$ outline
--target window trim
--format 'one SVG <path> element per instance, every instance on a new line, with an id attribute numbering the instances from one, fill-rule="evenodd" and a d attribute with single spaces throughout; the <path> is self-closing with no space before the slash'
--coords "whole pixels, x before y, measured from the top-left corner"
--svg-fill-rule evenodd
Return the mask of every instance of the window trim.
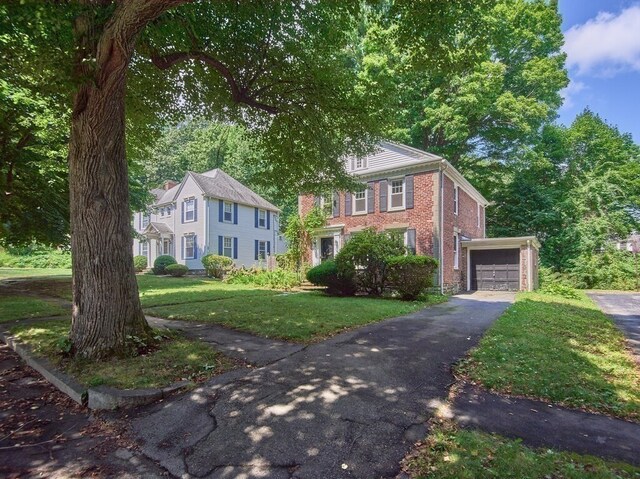
<path id="1" fill-rule="evenodd" d="M 140 255 L 144 256 L 148 258 L 149 252 L 149 245 L 148 241 L 140 241 Z"/>
<path id="2" fill-rule="evenodd" d="M 361 157 L 363 158 L 357 158 L 353 159 L 352 164 L 352 171 L 356 171 L 366 169 L 367 167 L 367 161 L 366 157 Z M 361 162 L 360 166 L 358 166 L 358 162 Z"/>
<path id="3" fill-rule="evenodd" d="M 259 207 L 258 212 L 258 228 L 265 229 L 267 228 L 267 211 L 264 209 L 260 209 Z M 261 221 L 263 221 L 263 224 L 261 224 Z M 260 216 L 265 215 L 262 217 Z"/>
<path id="4" fill-rule="evenodd" d="M 234 223 L 234 207 L 233 202 L 223 201 L 223 222 L 226 223 Z M 227 212 L 227 205 L 229 205 L 231 211 Z M 230 219 L 225 218 L 228 212 L 230 216 Z"/>
<path id="5" fill-rule="evenodd" d="M 142 212 L 141 215 L 142 215 L 141 222 L 141 229 L 144 230 L 148 226 L 151 221 L 151 216 L 150 212 Z M 146 224 L 145 222 L 146 219 Z"/>
<path id="6" fill-rule="evenodd" d="M 229 236 L 223 236 L 222 253 L 222 255 L 232 259 L 234 258 L 234 238 Z M 229 240 L 230 245 L 228 248 L 226 245 L 227 240 Z M 228 249 L 231 255 L 227 255 L 225 251 L 227 249 Z"/>
<path id="7" fill-rule="evenodd" d="M 352 194 L 353 200 L 352 215 L 366 215 L 368 211 L 368 191 L 366 186 L 360 191 L 356 192 Z M 364 194 L 364 209 L 360 211 L 357 208 L 357 200 L 356 195 L 360 193 Z"/>
<path id="8" fill-rule="evenodd" d="M 459 187 L 458 185 L 454 183 L 453 204 L 453 212 L 456 217 L 459 213 Z"/>
<path id="9" fill-rule="evenodd" d="M 479 230 L 480 226 L 480 217 L 481 207 L 479 202 L 477 202 L 477 227 Z"/>
<path id="10" fill-rule="evenodd" d="M 191 260 L 195 259 L 195 235 L 185 235 L 184 248 L 183 254 L 185 260 Z M 187 253 L 188 247 L 188 241 L 191 240 L 192 244 L 191 248 L 192 252 L 191 256 L 190 257 Z"/>
<path id="11" fill-rule="evenodd" d="M 325 215 L 329 216 L 333 216 L 334 206 L 334 192 L 329 192 L 324 194 L 320 195 L 320 199 L 319 204 L 320 209 Z"/>
<path id="12" fill-rule="evenodd" d="M 460 263 L 459 258 L 460 260 L 459 241 L 459 234 L 456 232 L 454 232 L 453 237 L 454 238 L 453 251 L 454 255 L 453 260 L 453 269 L 455 270 L 459 270 L 460 268 Z"/>
<path id="13" fill-rule="evenodd" d="M 195 201 L 196 201 L 194 197 L 190 197 L 192 198 L 188 198 L 184 199 L 184 223 L 193 222 L 195 222 L 196 218 L 195 213 Z M 188 214 L 192 212 L 192 218 L 188 220 Z M 191 211 L 189 211 L 189 205 L 191 205 Z"/>
<path id="14" fill-rule="evenodd" d="M 405 177 L 399 177 L 395 178 L 388 178 L 388 190 L 387 211 L 400 211 L 406 209 L 406 186 Z M 393 186 L 394 182 L 402 182 L 402 206 L 392 206 Z"/>
<path id="15" fill-rule="evenodd" d="M 265 240 L 258 240 L 258 261 L 262 261 L 267 259 L 267 241 Z M 262 251 L 264 252 L 264 256 L 262 256 Z M 263 245 L 264 249 L 262 250 L 261 246 L 262 247 Z"/>

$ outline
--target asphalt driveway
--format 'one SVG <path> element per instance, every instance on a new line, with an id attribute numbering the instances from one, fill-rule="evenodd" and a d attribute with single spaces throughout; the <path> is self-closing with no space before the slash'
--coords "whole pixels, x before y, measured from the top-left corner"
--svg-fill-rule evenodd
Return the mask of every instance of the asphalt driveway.
<path id="1" fill-rule="evenodd" d="M 483 333 L 514 299 L 511 293 L 477 293 L 453 297 L 449 302 L 403 317 L 376 323 L 311 346 L 259 369 L 236 371 L 219 377 L 187 395 L 140 410 L 132 420 L 132 431 L 142 445 L 145 454 L 158 461 L 174 475 L 220 478 L 391 478 L 398 474 L 400 461 L 415 441 L 422 439 L 427 432 L 425 423 L 446 397 L 449 385 L 454 381 L 450 371 L 452 364 L 477 342 Z"/>
<path id="2" fill-rule="evenodd" d="M 640 363 L 640 292 L 598 292 L 587 293 L 596 302 L 603 312 L 609 315 L 615 322 L 625 335 L 637 361 Z"/>

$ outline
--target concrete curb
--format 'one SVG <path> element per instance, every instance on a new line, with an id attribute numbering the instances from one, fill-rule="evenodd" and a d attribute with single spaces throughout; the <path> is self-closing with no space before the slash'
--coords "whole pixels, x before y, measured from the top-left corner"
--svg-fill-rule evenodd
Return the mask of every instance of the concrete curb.
<path id="1" fill-rule="evenodd" d="M 0 339 L 5 343 L 23 359 L 25 363 L 37 371 L 50 383 L 77 403 L 92 410 L 111 410 L 119 408 L 124 409 L 149 404 L 179 391 L 184 390 L 196 384 L 191 381 L 179 381 L 163 388 L 139 389 L 124 390 L 103 386 L 87 388 L 79 383 L 72 377 L 56 368 L 49 360 L 35 355 L 29 346 L 17 342 L 5 331 L 0 333 Z"/>

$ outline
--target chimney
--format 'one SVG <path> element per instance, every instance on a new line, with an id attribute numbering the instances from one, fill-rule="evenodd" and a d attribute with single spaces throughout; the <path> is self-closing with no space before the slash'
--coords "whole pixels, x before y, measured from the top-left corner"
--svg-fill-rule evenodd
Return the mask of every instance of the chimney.
<path id="1" fill-rule="evenodd" d="M 170 189 L 176 186 L 178 183 L 172 180 L 168 180 L 164 182 L 163 188 L 165 191 Z"/>

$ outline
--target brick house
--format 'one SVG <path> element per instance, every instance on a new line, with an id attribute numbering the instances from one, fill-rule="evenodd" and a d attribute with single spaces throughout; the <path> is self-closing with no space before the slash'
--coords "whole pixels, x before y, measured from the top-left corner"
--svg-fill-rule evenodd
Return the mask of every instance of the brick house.
<path id="1" fill-rule="evenodd" d="M 313 266 L 333 257 L 353 234 L 371 227 L 396 234 L 409 250 L 417 254 L 430 255 L 439 260 L 436 282 L 443 292 L 483 289 L 496 290 L 531 290 L 537 286 L 537 259 L 539 244 L 534 237 L 487 239 L 485 233 L 485 209 L 489 202 L 444 158 L 404 145 L 383 141 L 376 152 L 364 158 L 350 158 L 346 160 L 347 171 L 363 183 L 362 190 L 351 193 L 333 191 L 322 196 L 302 195 L 298 198 L 299 213 L 303 216 L 315 206 L 323 208 L 328 216 L 327 225 L 314 231 L 311 248 L 308 255 Z"/>

